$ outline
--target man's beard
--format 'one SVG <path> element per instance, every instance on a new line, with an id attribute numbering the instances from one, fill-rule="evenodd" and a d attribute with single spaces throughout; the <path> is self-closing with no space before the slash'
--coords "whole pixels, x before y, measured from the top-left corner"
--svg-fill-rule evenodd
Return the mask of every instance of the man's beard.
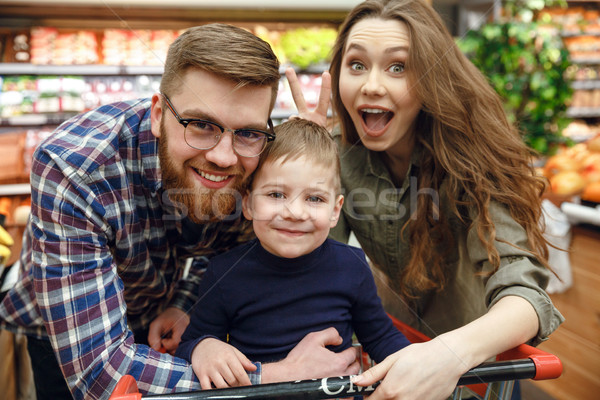
<path id="1" fill-rule="evenodd" d="M 158 141 L 158 150 L 162 177 L 163 187 L 169 199 L 182 216 L 186 216 L 196 223 L 203 223 L 234 219 L 238 218 L 241 214 L 241 203 L 242 197 L 248 187 L 249 179 L 243 179 L 243 173 L 235 175 L 233 185 L 220 189 L 198 188 L 190 180 L 194 179 L 177 169 L 168 153 L 168 143 L 166 131 L 161 121 L 161 135 Z M 222 168 L 205 160 L 206 165 L 208 170 L 225 172 Z M 186 162 L 183 166 L 183 171 L 187 171 L 189 167 Z"/>

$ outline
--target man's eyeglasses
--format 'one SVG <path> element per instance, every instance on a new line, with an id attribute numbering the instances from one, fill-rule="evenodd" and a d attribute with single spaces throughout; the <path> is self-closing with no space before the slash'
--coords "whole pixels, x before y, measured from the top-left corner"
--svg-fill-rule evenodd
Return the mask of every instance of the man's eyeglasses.
<path id="1" fill-rule="evenodd" d="M 243 157 L 258 157 L 266 147 L 267 142 L 274 140 L 273 125 L 269 117 L 268 122 L 270 132 L 254 129 L 236 129 L 238 130 L 227 129 L 214 122 L 200 119 L 187 119 L 181 118 L 166 95 L 162 94 L 166 102 L 167 106 L 171 111 L 177 120 L 184 128 L 184 138 L 186 142 L 190 147 L 201 150 L 207 150 L 213 148 L 218 144 L 226 130 L 232 132 L 233 138 L 233 148 L 236 154 Z"/>

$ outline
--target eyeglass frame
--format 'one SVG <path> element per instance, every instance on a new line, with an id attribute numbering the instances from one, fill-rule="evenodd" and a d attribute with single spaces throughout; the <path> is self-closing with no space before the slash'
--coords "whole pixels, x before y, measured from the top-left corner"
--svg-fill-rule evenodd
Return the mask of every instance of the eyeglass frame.
<path id="1" fill-rule="evenodd" d="M 166 101 L 167 106 L 177 120 L 184 128 L 184 138 L 187 145 L 198 150 L 209 150 L 217 146 L 221 140 L 226 130 L 232 132 L 232 147 L 234 151 L 238 156 L 247 158 L 258 157 L 265 150 L 268 143 L 275 140 L 276 136 L 271 118 L 267 121 L 270 132 L 265 131 L 258 129 L 251 129 L 247 128 L 235 129 L 226 128 L 219 124 L 213 121 L 195 118 L 182 118 L 176 110 L 167 95 L 160 93 Z M 221 131 L 215 144 L 206 148 L 201 148 L 193 146 L 187 140 L 185 133 L 189 124 L 194 122 L 198 122 L 207 123 L 218 127 Z M 266 140 L 261 150 L 258 154 L 251 156 L 246 156 L 238 153 L 235 146 L 235 142 L 238 132 L 242 132 L 245 131 L 250 131 L 264 134 Z"/>

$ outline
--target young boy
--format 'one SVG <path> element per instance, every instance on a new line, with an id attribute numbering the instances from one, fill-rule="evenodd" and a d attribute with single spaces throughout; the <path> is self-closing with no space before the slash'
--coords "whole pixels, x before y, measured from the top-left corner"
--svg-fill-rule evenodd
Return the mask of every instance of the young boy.
<path id="1" fill-rule="evenodd" d="M 249 360 L 263 362 L 283 359 L 306 334 L 333 326 L 340 335 L 340 343 L 332 351 L 341 351 L 351 346 L 353 331 L 368 354 L 377 362 L 409 344 L 408 340 L 395 328 L 381 306 L 372 275 L 362 250 L 328 239 L 329 230 L 337 224 L 343 201 L 340 184 L 338 150 L 329 133 L 319 125 L 303 119 L 293 119 L 276 127 L 276 139 L 262 157 L 249 191 L 242 200 L 244 216 L 252 221 L 256 239 L 212 259 L 200 285 L 200 298 L 193 311 L 190 323 L 175 354 L 191 362 L 202 388 L 236 386 L 238 379 L 254 368 Z"/>

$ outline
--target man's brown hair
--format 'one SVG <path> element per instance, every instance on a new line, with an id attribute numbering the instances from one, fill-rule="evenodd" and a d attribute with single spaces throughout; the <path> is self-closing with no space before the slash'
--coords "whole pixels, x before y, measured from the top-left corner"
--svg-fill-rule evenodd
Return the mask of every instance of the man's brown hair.
<path id="1" fill-rule="evenodd" d="M 226 24 L 216 23 L 190 28 L 177 38 L 170 46 L 165 63 L 165 67 L 160 86 L 160 91 L 168 96 L 172 96 L 180 91 L 184 75 L 188 68 L 199 68 L 235 82 L 240 86 L 252 85 L 261 86 L 267 85 L 272 87 L 271 111 L 273 109 L 277 94 L 280 77 L 279 61 L 268 43 L 249 32 L 241 28 Z"/>

